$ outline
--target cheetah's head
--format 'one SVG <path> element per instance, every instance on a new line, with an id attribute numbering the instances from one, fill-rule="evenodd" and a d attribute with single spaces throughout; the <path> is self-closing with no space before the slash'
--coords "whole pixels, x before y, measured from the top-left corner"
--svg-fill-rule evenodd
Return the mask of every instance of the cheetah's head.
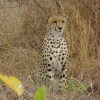
<path id="1" fill-rule="evenodd" d="M 65 17 L 61 16 L 53 16 L 49 18 L 47 28 L 48 26 L 48 30 L 49 29 L 52 31 L 62 33 L 64 31 L 66 23 L 66 21 Z"/>

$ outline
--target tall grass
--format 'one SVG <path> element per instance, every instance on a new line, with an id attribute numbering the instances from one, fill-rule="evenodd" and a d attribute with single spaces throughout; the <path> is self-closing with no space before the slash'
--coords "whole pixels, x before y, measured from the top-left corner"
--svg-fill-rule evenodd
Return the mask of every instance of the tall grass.
<path id="1" fill-rule="evenodd" d="M 33 84 L 28 82 L 25 78 L 30 76 L 30 71 L 33 70 L 37 63 L 38 58 L 41 52 L 41 44 L 46 31 L 46 27 L 47 19 L 53 14 L 57 14 L 57 10 L 56 3 L 52 0 L 42 0 L 44 1 L 38 0 L 1 0 L 0 3 L 0 72 L 8 74 L 12 74 L 17 76 L 21 78 L 25 83 L 25 84 L 29 91 L 31 93 L 31 90 L 34 91 L 28 86 Z M 77 78 L 88 83 L 91 83 L 100 82 L 99 76 L 100 70 L 99 71 L 100 61 L 100 39 L 99 30 L 100 32 L 99 25 L 100 21 L 99 20 L 100 16 L 99 7 L 99 0 L 63 0 L 62 3 L 63 6 L 65 11 L 67 22 L 66 26 L 65 35 L 66 40 L 68 43 L 69 53 L 69 57 L 68 74 L 69 76 L 73 75 L 72 76 Z M 31 95 L 27 97 L 31 98 Z M 25 76 L 22 75 L 25 74 Z"/>

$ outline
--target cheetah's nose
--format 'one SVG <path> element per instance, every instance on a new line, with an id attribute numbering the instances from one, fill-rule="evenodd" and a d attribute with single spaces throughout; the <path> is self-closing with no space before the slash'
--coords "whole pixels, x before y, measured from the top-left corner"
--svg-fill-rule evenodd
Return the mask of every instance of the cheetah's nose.
<path id="1" fill-rule="evenodd" d="M 63 27 L 58 27 L 59 30 L 63 29 L 61 28 Z"/>

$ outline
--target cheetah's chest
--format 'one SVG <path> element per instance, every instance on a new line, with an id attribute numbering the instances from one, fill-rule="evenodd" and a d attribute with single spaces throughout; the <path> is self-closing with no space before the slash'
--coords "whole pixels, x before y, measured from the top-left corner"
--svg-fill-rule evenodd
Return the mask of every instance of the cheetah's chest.
<path id="1" fill-rule="evenodd" d="M 55 53 L 53 54 L 59 54 L 59 53 L 61 49 L 61 42 L 59 41 L 51 40 L 50 43 L 50 47 L 47 49 L 50 51 Z M 49 45 L 49 44 L 48 43 L 48 45 Z"/>
<path id="2" fill-rule="evenodd" d="M 44 48 L 43 46 L 44 49 L 43 50 L 46 56 L 46 54 L 49 55 L 47 54 L 54 55 L 56 57 L 57 57 L 62 53 L 68 52 L 67 51 L 67 46 L 66 42 L 64 38 L 61 38 L 57 39 L 45 39 L 44 44 Z"/>

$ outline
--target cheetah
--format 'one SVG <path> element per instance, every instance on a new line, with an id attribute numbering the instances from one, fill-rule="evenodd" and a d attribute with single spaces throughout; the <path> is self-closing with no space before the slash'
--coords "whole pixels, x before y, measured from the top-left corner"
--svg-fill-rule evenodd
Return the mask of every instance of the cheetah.
<path id="1" fill-rule="evenodd" d="M 46 80 L 47 79 L 51 80 L 49 81 L 53 81 L 57 80 L 61 82 L 67 81 L 66 80 L 66 75 L 67 77 L 66 70 L 67 72 L 66 65 L 66 64 L 68 60 L 68 49 L 66 41 L 64 38 L 64 32 L 66 24 L 66 20 L 65 17 L 61 16 L 53 16 L 49 18 L 47 26 L 47 32 L 44 39 L 42 47 L 42 51 L 41 60 L 42 63 L 39 65 L 41 66 L 40 71 L 41 72 L 40 76 L 41 78 Z"/>

